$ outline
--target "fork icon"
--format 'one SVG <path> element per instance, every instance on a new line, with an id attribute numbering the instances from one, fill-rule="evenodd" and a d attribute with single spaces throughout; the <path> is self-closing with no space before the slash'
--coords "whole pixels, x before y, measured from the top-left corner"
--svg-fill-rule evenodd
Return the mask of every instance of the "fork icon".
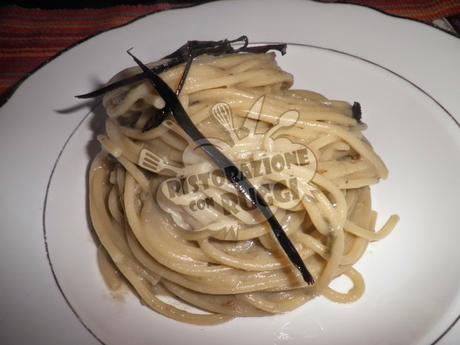
<path id="1" fill-rule="evenodd" d="M 173 172 L 178 176 L 183 175 L 183 169 L 170 164 L 165 161 L 162 157 L 155 153 L 145 148 L 141 150 L 139 157 L 138 164 L 145 169 L 153 172 L 158 173 L 165 170 L 169 170 Z"/>

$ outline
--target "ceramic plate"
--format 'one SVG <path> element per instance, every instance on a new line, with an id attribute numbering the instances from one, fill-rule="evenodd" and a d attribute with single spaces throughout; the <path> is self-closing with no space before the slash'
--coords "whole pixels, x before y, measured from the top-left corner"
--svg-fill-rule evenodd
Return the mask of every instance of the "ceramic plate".
<path id="1" fill-rule="evenodd" d="M 460 241 L 457 218 L 460 190 L 460 100 L 456 78 L 460 65 L 460 40 L 423 24 L 387 16 L 369 9 L 350 5 L 332 5 L 301 1 L 223 1 L 149 16 L 124 27 L 101 34 L 69 50 L 31 76 L 0 111 L 1 198 L 0 283 L 1 320 L 0 337 L 3 343 L 65 344 L 181 344 L 188 342 L 199 344 L 426 344 L 459 344 L 460 326 L 454 324 L 460 314 L 460 252 L 457 248 Z M 373 205 L 380 215 L 380 223 L 392 213 L 399 213 L 401 221 L 394 232 L 383 241 L 372 244 L 357 266 L 366 280 L 366 293 L 357 303 L 342 305 L 319 298 L 288 314 L 262 318 L 240 318 L 219 326 L 202 327 L 183 324 L 156 314 L 140 304 L 136 297 L 127 294 L 123 301 L 114 300 L 101 279 L 96 263 L 96 251 L 87 214 L 86 176 L 89 162 L 99 148 L 94 139 L 104 121 L 104 113 L 98 102 L 79 103 L 72 96 L 93 89 L 133 62 L 124 52 L 131 47 L 142 60 L 151 61 L 167 54 L 188 40 L 234 38 L 246 33 L 253 42 L 289 42 L 287 55 L 278 58 L 280 65 L 295 76 L 295 87 L 315 90 L 331 98 L 361 102 L 364 120 L 370 126 L 366 134 L 388 166 L 391 176 L 373 189 Z"/>

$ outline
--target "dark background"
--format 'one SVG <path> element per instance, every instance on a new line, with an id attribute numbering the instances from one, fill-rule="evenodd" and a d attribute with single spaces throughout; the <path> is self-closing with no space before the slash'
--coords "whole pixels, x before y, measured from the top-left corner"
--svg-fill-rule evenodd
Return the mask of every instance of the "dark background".
<path id="1" fill-rule="evenodd" d="M 40 0 L 36 1 L 7 1 L 2 1 L 2 5 L 17 5 L 22 7 L 37 8 L 49 9 L 50 8 L 99 8 L 112 6 L 117 5 L 132 5 L 145 4 L 168 3 L 175 3 L 182 4 L 202 2 L 206 2 L 207 1 L 184 0 L 161 1 L 157 1 L 153 0 L 149 1 L 135 0 L 137 1 L 129 0 L 110 0 L 112 1 L 104 0 L 100 1 L 94 0 L 90 1 L 86 0 L 82 0 L 78 1 L 75 0 L 47 1 Z"/>

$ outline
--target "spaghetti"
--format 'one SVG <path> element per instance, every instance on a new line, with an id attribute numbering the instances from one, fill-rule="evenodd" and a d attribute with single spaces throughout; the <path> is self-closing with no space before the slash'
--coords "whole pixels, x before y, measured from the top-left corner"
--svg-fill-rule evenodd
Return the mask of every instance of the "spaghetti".
<path id="1" fill-rule="evenodd" d="M 254 53 L 250 52 L 218 56 L 200 55 L 194 59 L 178 99 L 195 125 L 207 139 L 235 163 L 262 195 L 316 281 L 309 287 L 285 255 L 265 219 L 245 202 L 237 190 L 203 152 L 201 144 L 193 141 L 175 121 L 168 119 L 156 127 L 143 131 L 147 123 L 164 109 L 165 102 L 146 79 L 111 90 L 102 99 L 109 117 L 106 122 L 106 134 L 98 137 L 103 149 L 93 162 L 90 174 L 90 202 L 91 218 L 103 252 L 98 259 L 110 287 L 118 287 L 116 280 L 124 277 L 147 306 L 168 317 L 193 324 L 217 324 L 238 316 L 259 316 L 290 311 L 319 295 L 340 303 L 356 301 L 364 292 L 364 279 L 353 267 L 365 251 L 369 242 L 381 239 L 390 233 L 399 219 L 392 215 L 380 231 L 375 232 L 376 213 L 371 208 L 370 186 L 389 175 L 385 165 L 361 133 L 366 127 L 356 115 L 356 106 L 342 101 L 330 100 L 315 92 L 291 89 L 294 78 L 277 65 L 274 53 Z M 185 63 L 164 70 L 160 76 L 172 89 L 180 82 Z M 332 290 L 330 282 L 341 275 L 347 276 L 354 286 L 346 293 Z M 132 68 L 115 75 L 112 83 L 139 73 L 139 68 Z M 163 295 L 200 309 L 192 312 L 168 302 Z"/>

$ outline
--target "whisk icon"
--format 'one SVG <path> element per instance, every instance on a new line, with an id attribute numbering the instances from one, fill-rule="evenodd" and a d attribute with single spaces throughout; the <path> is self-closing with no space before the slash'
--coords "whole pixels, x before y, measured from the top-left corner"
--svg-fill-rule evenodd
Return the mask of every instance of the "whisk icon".
<path id="1" fill-rule="evenodd" d="M 232 114 L 230 106 L 226 103 L 216 103 L 212 108 L 211 111 L 214 117 L 226 130 L 229 134 L 234 144 L 238 143 L 240 140 L 238 136 L 235 131 L 236 131 L 234 127 L 233 122 Z"/>

